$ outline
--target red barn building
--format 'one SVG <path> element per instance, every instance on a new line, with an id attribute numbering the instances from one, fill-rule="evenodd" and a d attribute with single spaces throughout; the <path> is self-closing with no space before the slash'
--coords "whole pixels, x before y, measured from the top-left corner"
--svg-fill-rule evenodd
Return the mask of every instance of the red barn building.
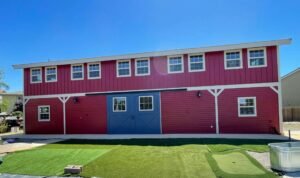
<path id="1" fill-rule="evenodd" d="M 281 129 L 281 86 L 279 75 L 279 45 L 291 44 L 291 39 L 278 40 L 185 49 L 141 53 L 71 60 L 53 61 L 29 64 L 14 65 L 14 68 L 24 70 L 24 94 L 25 130 L 26 134 L 155 134 L 178 133 L 279 133 Z"/>

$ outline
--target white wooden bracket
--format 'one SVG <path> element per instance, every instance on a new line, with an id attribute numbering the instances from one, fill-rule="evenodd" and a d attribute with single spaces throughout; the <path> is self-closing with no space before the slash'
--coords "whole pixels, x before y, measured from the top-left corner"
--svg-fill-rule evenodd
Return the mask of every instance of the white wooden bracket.
<path id="1" fill-rule="evenodd" d="M 278 93 L 278 88 L 277 88 L 274 86 L 269 87 L 278 94 L 279 92 Z"/>
<path id="2" fill-rule="evenodd" d="M 58 97 L 59 99 L 63 104 L 63 124 L 64 134 L 66 134 L 66 106 L 65 105 L 68 100 L 69 100 L 70 96 L 65 96 L 61 97 Z"/>
<path id="3" fill-rule="evenodd" d="M 215 116 L 216 122 L 215 120 L 216 124 L 215 122 L 216 126 L 216 134 L 219 134 L 219 118 L 218 103 L 218 97 L 224 90 L 224 88 L 220 89 L 208 89 L 209 92 L 214 96 L 215 102 Z"/>
<path id="4" fill-rule="evenodd" d="M 24 98 L 23 101 L 23 108 L 25 106 L 30 99 L 28 98 Z"/>

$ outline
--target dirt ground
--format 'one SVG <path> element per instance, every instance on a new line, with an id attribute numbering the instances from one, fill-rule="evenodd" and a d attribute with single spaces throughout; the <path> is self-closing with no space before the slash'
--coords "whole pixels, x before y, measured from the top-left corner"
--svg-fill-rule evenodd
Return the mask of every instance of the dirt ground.
<path id="1" fill-rule="evenodd" d="M 283 125 L 284 135 L 288 136 L 289 134 L 288 132 L 290 129 L 291 137 L 294 139 L 300 140 L 300 122 L 284 122 Z"/>

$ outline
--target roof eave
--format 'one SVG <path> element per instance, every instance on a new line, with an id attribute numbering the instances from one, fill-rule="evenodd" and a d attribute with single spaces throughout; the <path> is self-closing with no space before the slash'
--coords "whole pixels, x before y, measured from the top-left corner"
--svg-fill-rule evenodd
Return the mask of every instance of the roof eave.
<path id="1" fill-rule="evenodd" d="M 75 59 L 65 60 L 60 60 L 45 62 L 26 64 L 19 64 L 13 65 L 14 70 L 15 69 L 20 69 L 38 67 L 48 66 L 59 65 L 63 65 L 81 63 L 93 62 L 102 61 L 118 60 L 123 59 L 130 59 L 134 58 L 153 57 L 162 56 L 175 55 L 182 54 L 195 53 L 199 53 L 215 51 L 219 51 L 235 49 L 250 48 L 259 47 L 284 45 L 291 44 L 292 40 L 291 38 L 287 38 L 289 39 L 284 39 L 268 41 L 253 42 L 247 43 L 234 44 L 226 45 L 214 46 L 206 47 L 194 48 L 180 49 L 161 51 L 152 52 L 136 53 L 121 55 L 110 56 L 106 56 L 90 58 Z"/>

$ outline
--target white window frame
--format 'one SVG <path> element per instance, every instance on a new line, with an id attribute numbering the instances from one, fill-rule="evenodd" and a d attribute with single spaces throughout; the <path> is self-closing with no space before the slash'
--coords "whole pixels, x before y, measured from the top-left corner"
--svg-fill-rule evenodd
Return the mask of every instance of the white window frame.
<path id="1" fill-rule="evenodd" d="M 140 112 L 149 111 L 154 111 L 154 104 L 153 95 L 147 95 L 143 96 L 139 96 L 139 110 Z M 151 97 L 152 99 L 152 109 L 141 109 L 140 105 L 140 101 L 141 97 Z"/>
<path id="2" fill-rule="evenodd" d="M 243 56 L 242 49 L 238 50 L 230 50 L 224 51 L 224 66 L 225 70 L 226 70 L 242 69 L 243 67 Z M 238 59 L 230 59 L 233 60 L 239 60 L 240 62 L 240 66 L 238 67 L 227 67 L 227 60 L 226 56 L 228 56 L 225 54 L 229 53 L 233 53 L 235 52 L 239 52 L 240 54 L 240 58 Z"/>
<path id="3" fill-rule="evenodd" d="M 188 54 L 188 67 L 189 65 L 188 70 L 190 72 L 201 72 L 206 70 L 205 63 L 205 53 L 196 53 L 192 54 Z M 191 56 L 200 56 L 198 55 L 202 55 L 203 63 L 202 61 L 203 67 L 203 69 L 192 70 L 191 68 L 191 64 L 192 64 L 190 60 L 191 60 Z M 193 63 L 195 63 L 194 61 Z M 197 63 L 199 63 L 198 61 Z"/>
<path id="4" fill-rule="evenodd" d="M 248 57 L 248 68 L 256 68 L 267 67 L 267 58 L 266 47 L 261 47 L 263 48 L 251 48 L 247 49 Z M 250 51 L 254 51 L 257 50 L 263 50 L 264 52 L 264 65 L 255 66 L 251 66 L 250 63 Z M 257 58 L 262 58 L 260 57 L 254 57 Z"/>
<path id="5" fill-rule="evenodd" d="M 168 60 L 167 64 L 168 70 L 168 74 L 185 73 L 184 72 L 184 56 L 182 55 L 176 55 L 172 56 L 168 56 L 168 57 L 167 61 Z M 171 58 L 175 58 L 176 57 L 181 57 L 181 62 L 182 66 L 181 71 L 170 71 L 170 60 Z"/>
<path id="6" fill-rule="evenodd" d="M 84 64 L 72 64 L 71 67 L 71 80 L 83 80 L 84 78 Z M 73 66 L 82 66 L 82 78 L 73 78 Z M 78 73 L 80 72 L 75 72 Z"/>
<path id="7" fill-rule="evenodd" d="M 148 58 L 137 58 L 139 59 L 135 59 L 135 76 L 145 76 L 150 75 L 151 71 L 150 73 L 150 59 Z M 148 73 L 142 74 L 138 74 L 138 69 L 137 62 L 140 61 L 145 61 L 143 60 L 147 60 L 148 64 Z"/>
<path id="8" fill-rule="evenodd" d="M 257 108 L 256 101 L 256 97 L 238 97 L 238 116 L 241 117 L 257 117 Z M 240 107 L 241 109 L 240 103 L 240 99 L 253 99 L 254 107 L 253 105 L 254 109 L 254 114 L 247 114 L 249 115 L 241 114 L 240 111 Z M 246 106 L 249 107 L 251 106 Z"/>
<path id="9" fill-rule="evenodd" d="M 45 82 L 57 82 L 57 76 L 58 78 L 57 74 L 58 76 L 57 66 L 48 66 L 46 67 L 45 68 Z M 55 68 L 55 76 L 56 76 L 55 80 L 51 81 L 48 81 L 47 79 L 47 75 L 48 77 L 47 70 L 50 68 Z M 51 75 L 53 75 L 52 73 Z"/>
<path id="10" fill-rule="evenodd" d="M 42 83 L 42 73 L 42 68 L 30 68 L 30 82 L 31 84 L 38 83 Z M 32 70 L 35 70 L 38 69 L 40 70 L 40 78 L 41 80 L 39 81 L 32 81 L 32 75 L 33 77 L 32 72 Z M 37 76 L 36 74 L 35 76 Z"/>
<path id="11" fill-rule="evenodd" d="M 112 106 L 113 112 L 127 112 L 127 97 L 113 97 L 112 100 Z M 115 98 L 124 98 L 125 100 L 125 110 L 115 110 L 114 107 L 114 102 Z"/>
<path id="12" fill-rule="evenodd" d="M 38 121 L 41 122 L 49 122 L 51 119 L 51 110 L 50 105 L 39 105 L 38 108 Z M 49 109 L 49 119 L 45 120 L 46 119 L 41 119 L 40 116 L 41 112 L 40 114 L 40 108 L 42 108 L 43 107 L 48 107 Z"/>
<path id="13" fill-rule="evenodd" d="M 100 63 L 97 62 L 95 63 L 88 63 L 87 66 L 87 73 L 88 71 L 87 76 L 88 74 L 88 79 L 100 79 L 101 77 L 101 63 L 99 62 Z M 97 64 L 99 65 L 99 76 L 95 77 L 91 77 L 90 74 L 90 65 L 94 65 Z M 92 71 L 96 71 L 98 70 L 94 70 Z"/>
<path id="14" fill-rule="evenodd" d="M 116 69 L 117 77 L 130 77 L 131 75 L 131 60 L 129 59 L 127 60 L 117 60 L 116 64 L 116 68 L 117 70 Z M 117 65 L 121 62 L 129 62 L 129 74 L 127 75 L 119 75 L 119 65 Z"/>

